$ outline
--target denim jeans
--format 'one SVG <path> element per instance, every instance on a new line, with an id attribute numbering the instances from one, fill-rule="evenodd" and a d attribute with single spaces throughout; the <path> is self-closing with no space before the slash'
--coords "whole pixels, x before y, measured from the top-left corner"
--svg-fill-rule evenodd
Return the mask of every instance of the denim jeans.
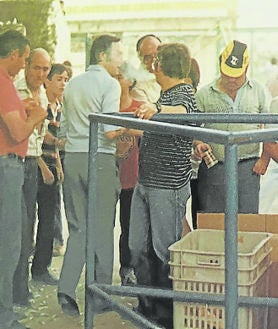
<path id="1" fill-rule="evenodd" d="M 0 157 L 0 184 L 1 188 L 0 199 L 0 279 L 0 328 L 8 328 L 14 319 L 13 308 L 13 278 L 20 255 L 21 239 L 21 214 L 22 188 L 24 177 L 23 163 L 16 159 L 8 159 Z"/>
<path id="2" fill-rule="evenodd" d="M 131 252 L 132 264 L 134 268 L 138 284 L 141 285 L 171 289 L 171 282 L 168 277 L 169 273 L 169 267 L 168 263 L 170 255 L 168 249 L 169 246 L 181 238 L 183 219 L 186 213 L 186 205 L 187 201 L 190 196 L 190 186 L 189 183 L 177 190 L 152 188 L 137 184 L 132 197 L 130 227 L 129 244 Z M 145 316 L 150 317 L 159 322 L 164 318 L 167 322 L 172 323 L 172 301 L 169 299 L 158 299 L 146 297 L 139 297 L 139 309 Z"/>

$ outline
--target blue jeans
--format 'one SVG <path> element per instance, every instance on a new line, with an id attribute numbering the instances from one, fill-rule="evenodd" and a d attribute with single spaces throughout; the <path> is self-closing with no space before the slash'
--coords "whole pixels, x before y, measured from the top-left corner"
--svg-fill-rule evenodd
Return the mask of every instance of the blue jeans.
<path id="1" fill-rule="evenodd" d="M 24 174 L 23 163 L 16 159 L 8 159 L 0 157 L 0 184 L 1 188 L 0 199 L 0 279 L 0 328 L 9 328 L 12 322 L 15 318 L 13 312 L 13 278 L 19 258 L 21 245 L 21 213 L 22 191 L 22 187 L 24 179 Z"/>
<path id="2" fill-rule="evenodd" d="M 130 226 L 129 243 L 131 254 L 132 264 L 134 268 L 138 284 L 148 286 L 164 288 L 171 288 L 171 282 L 168 277 L 169 273 L 169 267 L 168 263 L 170 254 L 169 255 L 168 247 L 181 238 L 183 219 L 186 213 L 186 205 L 187 201 L 190 196 L 190 186 L 189 183 L 177 190 L 152 188 L 137 184 L 132 197 Z M 151 317 L 158 322 L 163 318 L 171 323 L 172 321 L 172 301 L 169 299 L 160 299 L 139 297 L 139 311 L 143 313 L 146 317 Z"/>

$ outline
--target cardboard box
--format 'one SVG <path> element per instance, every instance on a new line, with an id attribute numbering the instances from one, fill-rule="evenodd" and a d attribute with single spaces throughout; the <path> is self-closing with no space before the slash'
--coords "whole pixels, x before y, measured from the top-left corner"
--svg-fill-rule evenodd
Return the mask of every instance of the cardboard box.
<path id="1" fill-rule="evenodd" d="M 267 232 L 272 234 L 270 241 L 272 249 L 270 256 L 272 263 L 269 269 L 269 290 L 268 296 L 278 298 L 278 287 L 277 283 L 278 271 L 278 215 L 270 214 L 238 214 L 238 231 L 261 232 Z M 200 229 L 215 229 L 224 230 L 224 213 L 198 213 L 197 220 L 199 230 Z M 269 308 L 268 321 L 268 329 L 277 329 L 278 319 L 278 309 L 273 307 L 274 308 Z"/>

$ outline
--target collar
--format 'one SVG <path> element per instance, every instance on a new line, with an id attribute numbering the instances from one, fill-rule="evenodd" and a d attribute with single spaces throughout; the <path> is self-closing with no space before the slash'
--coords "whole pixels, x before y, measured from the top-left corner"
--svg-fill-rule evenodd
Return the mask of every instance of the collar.
<path id="1" fill-rule="evenodd" d="M 211 91 L 217 92 L 221 92 L 217 85 L 218 78 L 216 79 L 211 83 L 209 88 L 210 88 Z M 246 86 L 251 87 L 249 88 L 253 88 L 254 85 L 252 81 L 247 78 L 249 77 L 246 77 L 246 81 L 245 82 L 239 89 L 244 88 Z"/>
<path id="2" fill-rule="evenodd" d="M 92 64 L 91 66 L 90 64 L 86 71 L 103 71 L 107 72 L 107 71 L 102 65 L 98 64 Z"/>

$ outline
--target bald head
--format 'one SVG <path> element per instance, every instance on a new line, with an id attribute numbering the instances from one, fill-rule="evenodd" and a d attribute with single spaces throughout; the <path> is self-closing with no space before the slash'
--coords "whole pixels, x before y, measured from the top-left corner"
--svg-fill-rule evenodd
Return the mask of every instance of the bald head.
<path id="1" fill-rule="evenodd" d="M 154 36 L 146 36 L 141 42 L 139 49 L 139 55 L 146 68 L 149 72 L 153 72 L 152 66 L 152 62 L 157 50 L 157 48 L 161 43 L 161 41 L 157 38 Z"/>
<path id="2" fill-rule="evenodd" d="M 32 62 L 34 58 L 38 57 L 47 59 L 51 64 L 51 59 L 49 53 L 43 48 L 36 48 L 31 50 L 29 57 L 27 60 L 27 64 L 30 65 Z"/>
<path id="3" fill-rule="evenodd" d="M 32 50 L 26 64 L 25 71 L 25 75 L 27 84 L 30 89 L 33 90 L 39 89 L 45 82 L 47 78 L 49 72 L 51 68 L 51 60 L 50 56 L 46 50 L 42 48 L 37 48 Z"/>

